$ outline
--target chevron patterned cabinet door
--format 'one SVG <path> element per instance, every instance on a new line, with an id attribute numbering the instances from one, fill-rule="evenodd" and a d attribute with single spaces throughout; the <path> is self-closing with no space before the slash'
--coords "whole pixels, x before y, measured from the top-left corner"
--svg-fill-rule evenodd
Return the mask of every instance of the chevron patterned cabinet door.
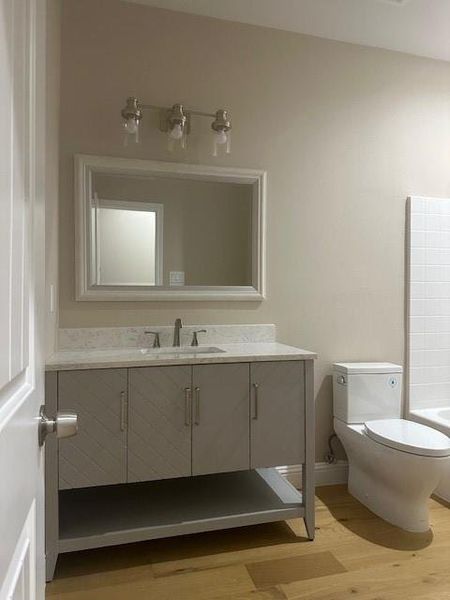
<path id="1" fill-rule="evenodd" d="M 78 414 L 79 430 L 75 437 L 59 440 L 59 489 L 65 489 L 116 484 L 126 482 L 126 433 L 127 369 L 109 369 L 69 371 L 58 372 L 58 410 L 72 410 Z"/>
<path id="2" fill-rule="evenodd" d="M 249 469 L 249 364 L 235 364 L 198 365 L 193 367 L 193 412 L 192 455 L 193 475 L 238 471 Z"/>
<path id="3" fill-rule="evenodd" d="M 162 367 L 143 367 L 129 369 L 129 389 L 130 393 L 128 447 L 128 482 L 146 481 L 191 476 L 191 396 L 190 398 L 192 368 L 188 366 L 166 366 Z"/>
<path id="4" fill-rule="evenodd" d="M 251 428 L 250 432 L 251 442 L 251 468 L 283 466 L 303 463 L 305 455 L 305 420 L 304 416 L 305 394 L 304 363 L 297 361 L 285 361 L 281 362 L 260 362 L 251 364 Z"/>

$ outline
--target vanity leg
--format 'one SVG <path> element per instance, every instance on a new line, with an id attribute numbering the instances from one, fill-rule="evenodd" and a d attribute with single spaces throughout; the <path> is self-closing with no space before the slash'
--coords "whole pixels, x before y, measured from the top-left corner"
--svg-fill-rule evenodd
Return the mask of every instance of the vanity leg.
<path id="1" fill-rule="evenodd" d="M 313 516 L 311 520 L 306 517 L 302 520 L 304 520 L 305 527 L 307 535 L 309 541 L 314 541 L 315 537 L 315 531 L 314 518 Z"/>
<path id="2" fill-rule="evenodd" d="M 302 477 L 303 481 L 302 488 L 303 498 L 304 496 L 305 511 L 304 522 L 306 530 L 307 536 L 312 542 L 315 537 L 315 510 L 314 503 L 315 499 L 314 488 L 314 468 L 308 468 L 306 462 L 302 469 Z"/>
<path id="3" fill-rule="evenodd" d="M 45 445 L 45 540 L 46 566 L 46 581 L 53 580 L 58 554 L 59 522 L 58 472 L 58 444 L 55 434 L 47 437 Z M 56 417 L 57 407 L 57 378 L 58 376 L 56 372 L 47 372 L 45 380 L 45 398 L 46 414 L 51 418 Z"/>
<path id="4" fill-rule="evenodd" d="M 50 582 L 53 580 L 56 567 L 56 565 L 58 557 L 58 553 L 56 552 L 55 552 L 50 553 L 52 554 L 46 553 L 46 582 Z"/>
<path id="5" fill-rule="evenodd" d="M 302 467 L 302 490 L 304 501 L 305 512 L 304 521 L 308 538 L 312 541 L 315 536 L 315 421 L 314 398 L 314 384 L 313 361 L 308 359 L 305 363 L 305 461 Z"/>

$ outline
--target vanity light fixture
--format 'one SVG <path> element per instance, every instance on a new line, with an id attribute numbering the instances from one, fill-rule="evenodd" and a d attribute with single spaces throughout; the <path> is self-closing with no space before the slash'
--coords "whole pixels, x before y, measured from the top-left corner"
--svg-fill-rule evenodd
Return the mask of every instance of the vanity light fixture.
<path id="1" fill-rule="evenodd" d="M 138 99 L 134 97 L 127 98 L 125 107 L 122 109 L 121 114 L 123 118 L 123 125 L 125 133 L 124 141 L 127 143 L 130 136 L 134 136 L 135 143 L 139 143 L 139 125 L 142 118 L 142 111 Z"/>
<path id="2" fill-rule="evenodd" d="M 172 151 L 176 142 L 180 144 L 181 148 L 185 150 L 187 134 L 190 130 L 190 118 L 184 109 L 183 104 L 176 104 L 166 111 L 166 115 L 161 119 L 160 126 L 160 130 L 167 131 L 168 137 L 168 149 Z"/>
<path id="3" fill-rule="evenodd" d="M 127 144 L 129 136 L 134 136 L 135 141 L 139 142 L 139 128 L 144 110 L 159 111 L 160 115 L 159 130 L 167 133 L 168 143 L 168 150 L 173 151 L 177 143 L 184 150 L 187 144 L 187 138 L 191 129 L 191 116 L 213 118 L 211 126 L 213 133 L 213 145 L 212 152 L 213 156 L 218 156 L 219 149 L 223 148 L 228 155 L 231 151 L 231 121 L 227 110 L 220 109 L 213 113 L 185 109 L 183 105 L 178 103 L 169 108 L 147 104 L 141 104 L 136 97 L 128 97 L 125 106 L 121 112 L 125 134 L 125 144 Z"/>
<path id="4" fill-rule="evenodd" d="M 224 146 L 227 154 L 231 153 L 231 123 L 226 110 L 221 109 L 216 111 L 215 118 L 211 126 L 214 132 L 213 145 L 213 156 L 217 156 L 219 147 Z"/>

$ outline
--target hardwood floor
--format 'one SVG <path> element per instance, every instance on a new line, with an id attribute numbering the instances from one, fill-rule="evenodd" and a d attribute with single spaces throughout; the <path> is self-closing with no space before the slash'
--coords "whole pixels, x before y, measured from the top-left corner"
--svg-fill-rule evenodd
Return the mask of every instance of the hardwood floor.
<path id="1" fill-rule="evenodd" d="M 55 579 L 47 588 L 47 600 L 313 600 L 450 600 L 450 512 L 448 506 L 430 499 L 432 530 L 425 534 L 410 534 L 391 526 L 375 516 L 348 494 L 344 486 L 330 486 L 317 489 L 317 538 L 313 543 L 306 540 L 302 522 L 268 524 L 232 530 L 194 535 L 60 556 Z"/>

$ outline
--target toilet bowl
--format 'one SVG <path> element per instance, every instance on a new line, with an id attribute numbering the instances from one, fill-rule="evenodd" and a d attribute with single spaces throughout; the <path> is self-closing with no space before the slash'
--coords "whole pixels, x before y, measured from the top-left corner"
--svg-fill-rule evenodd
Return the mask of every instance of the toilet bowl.
<path id="1" fill-rule="evenodd" d="M 450 461 L 450 439 L 445 435 L 427 426 L 400 418 L 401 408 L 401 367 L 390 363 L 335 363 L 333 375 L 333 386 L 334 428 L 346 451 L 349 464 L 348 488 L 350 493 L 373 512 L 385 520 L 403 529 L 414 532 L 423 532 L 429 530 L 428 499 L 443 477 Z"/>
<path id="2" fill-rule="evenodd" d="M 414 532 L 421 532 L 429 530 L 428 499 L 438 485 L 448 466 L 450 450 L 445 435 L 443 440 L 447 445 L 446 454 L 439 456 L 418 455 L 416 447 L 410 452 L 391 447 L 370 437 L 362 424 L 346 424 L 335 418 L 334 428 L 346 451 L 349 464 L 348 488 L 350 493 L 373 512 L 385 520 L 403 529 Z"/>

